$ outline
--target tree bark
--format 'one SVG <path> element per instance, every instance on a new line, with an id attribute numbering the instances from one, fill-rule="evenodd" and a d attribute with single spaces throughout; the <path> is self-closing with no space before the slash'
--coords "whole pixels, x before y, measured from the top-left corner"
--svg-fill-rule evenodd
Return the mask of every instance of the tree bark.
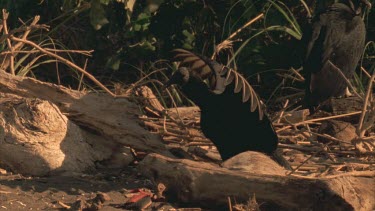
<path id="1" fill-rule="evenodd" d="M 208 207 L 227 208 L 227 197 L 230 196 L 235 198 L 239 202 L 246 202 L 254 193 L 259 204 L 264 204 L 259 208 L 262 210 L 278 210 L 282 209 L 291 210 L 372 210 L 375 206 L 375 184 L 374 175 L 370 177 L 339 176 L 331 178 L 303 178 L 292 176 L 280 175 L 281 171 L 273 168 L 274 164 L 263 157 L 257 162 L 249 163 L 250 168 L 246 172 L 242 169 L 223 167 L 213 164 L 182 159 L 174 159 L 155 154 L 149 154 L 140 164 L 140 170 L 150 178 L 157 182 L 161 182 L 166 185 L 168 196 L 175 196 L 178 200 L 188 203 L 196 203 Z M 261 169 L 274 169 L 275 173 L 265 172 Z M 255 152 L 246 152 L 251 156 L 257 156 Z"/>

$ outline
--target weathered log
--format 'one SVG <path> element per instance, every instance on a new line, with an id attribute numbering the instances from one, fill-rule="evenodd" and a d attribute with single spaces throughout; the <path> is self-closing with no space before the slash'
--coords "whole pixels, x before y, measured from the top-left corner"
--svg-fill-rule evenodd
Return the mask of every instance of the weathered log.
<path id="1" fill-rule="evenodd" d="M 124 152 L 124 147 L 131 147 L 137 151 L 154 152 L 166 155 L 170 155 L 159 136 L 151 133 L 140 126 L 137 115 L 139 115 L 137 106 L 126 98 L 114 98 L 106 94 L 96 93 L 85 93 L 72 90 L 65 87 L 39 81 L 31 78 L 14 76 L 0 71 L 0 162 L 11 168 L 14 172 L 31 175 L 44 175 L 65 172 L 80 172 L 91 169 L 99 160 L 104 165 L 112 167 L 121 167 L 131 162 L 132 155 Z"/>
<path id="2" fill-rule="evenodd" d="M 11 75 L 4 72 L 0 72 L 0 93 L 11 94 L 27 98 L 36 98 L 49 101 L 54 104 L 71 120 L 76 124 L 85 129 L 91 133 L 104 137 L 107 141 L 131 147 L 135 149 L 150 152 L 156 152 L 162 154 L 169 154 L 158 135 L 152 134 L 139 125 L 137 116 L 139 113 L 137 105 L 131 102 L 126 98 L 114 98 L 104 93 L 85 93 L 69 89 L 65 87 L 39 81 L 35 79 L 27 77 L 20 77 Z"/>
<path id="3" fill-rule="evenodd" d="M 287 210 L 370 210 L 375 208 L 375 182 L 373 174 L 368 177 L 340 176 L 325 178 L 304 178 L 292 176 L 284 176 L 282 170 L 277 170 L 272 163 L 263 157 L 257 163 L 256 161 L 249 163 L 249 167 L 244 172 L 244 168 L 237 169 L 235 168 L 223 167 L 213 164 L 182 159 L 174 159 L 155 154 L 150 154 L 141 162 L 139 168 L 143 174 L 157 182 L 165 184 L 167 188 L 167 196 L 174 197 L 183 202 L 190 203 L 195 203 L 208 207 L 227 208 L 227 197 L 230 196 L 235 198 L 238 202 L 247 201 L 254 193 L 259 204 L 263 204 L 260 208 L 264 210 L 286 209 Z M 257 152 L 245 152 L 252 156 L 256 156 Z M 268 172 L 263 171 L 268 168 Z"/>
<path id="4" fill-rule="evenodd" d="M 59 110 L 56 106 L 47 101 L 37 99 L 6 97 L 2 96 L 0 102 L 0 127 L 1 131 L 0 136 L 0 162 L 11 168 L 14 172 L 31 175 L 46 175 L 51 173 L 64 172 L 80 172 L 94 167 L 94 161 L 102 159 L 108 155 L 103 151 L 94 152 L 89 144 L 85 141 L 85 137 L 79 127 L 67 119 Z"/>

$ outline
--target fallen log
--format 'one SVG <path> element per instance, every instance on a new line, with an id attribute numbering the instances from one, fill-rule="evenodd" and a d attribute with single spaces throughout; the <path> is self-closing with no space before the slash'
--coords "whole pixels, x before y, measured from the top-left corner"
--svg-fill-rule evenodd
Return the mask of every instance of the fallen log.
<path id="1" fill-rule="evenodd" d="M 108 151 L 102 150 L 95 152 L 86 140 L 86 138 L 80 128 L 69 120 L 60 112 L 56 106 L 49 102 L 38 99 L 7 97 L 1 96 L 0 103 L 0 127 L 1 131 L 0 136 L 0 162 L 10 168 L 16 173 L 20 173 L 28 175 L 36 175 L 41 176 L 55 173 L 74 172 L 91 169 L 95 166 L 94 161 L 99 160 L 109 156 Z"/>
<path id="2" fill-rule="evenodd" d="M 91 132 L 107 138 L 109 142 L 114 142 L 147 152 L 155 152 L 166 155 L 167 151 L 159 136 L 150 133 L 139 125 L 139 120 L 137 117 L 139 113 L 137 105 L 131 102 L 125 97 L 119 98 L 115 98 L 105 93 L 93 93 L 81 92 L 69 89 L 65 87 L 49 83 L 39 81 L 35 79 L 27 77 L 19 77 L 0 71 L 0 93 L 11 94 L 26 98 L 36 98 L 49 101 L 57 106 L 62 112 L 66 116 L 75 123 Z"/>
<path id="3" fill-rule="evenodd" d="M 7 166 L 15 172 L 30 175 L 40 176 L 65 172 L 80 172 L 92 169 L 98 161 L 103 161 L 104 165 L 120 167 L 131 161 L 131 156 L 124 147 L 129 147 L 137 151 L 148 152 L 155 152 L 166 155 L 170 155 L 158 134 L 152 134 L 140 126 L 138 117 L 139 113 L 137 105 L 126 98 L 114 98 L 108 94 L 96 93 L 87 93 L 71 90 L 65 87 L 39 81 L 31 78 L 14 76 L 4 72 L 0 72 L 0 158 L 0 164 Z"/>
<path id="4" fill-rule="evenodd" d="M 167 189 L 167 196 L 174 197 L 180 201 L 187 203 L 192 203 L 207 207 L 220 209 L 227 208 L 227 197 L 233 197 L 238 201 L 246 201 L 255 194 L 261 210 L 277 210 L 281 209 L 290 210 L 370 210 L 375 208 L 375 188 L 374 171 L 372 174 L 363 176 L 350 176 L 346 175 L 327 178 L 312 178 L 289 176 L 283 175 L 283 171 L 275 167 L 276 163 L 269 161 L 270 158 L 260 156 L 260 161 L 248 162 L 249 168 L 232 168 L 224 163 L 223 167 L 213 164 L 182 159 L 174 159 L 155 154 L 149 154 L 140 164 L 139 169 L 143 174 L 156 182 L 160 182 L 166 185 Z M 259 156 L 256 152 L 245 152 L 252 156 Z"/>

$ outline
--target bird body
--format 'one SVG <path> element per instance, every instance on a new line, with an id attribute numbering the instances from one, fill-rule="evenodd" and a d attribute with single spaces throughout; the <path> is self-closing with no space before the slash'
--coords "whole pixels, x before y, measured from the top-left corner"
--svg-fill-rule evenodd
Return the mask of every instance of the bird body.
<path id="1" fill-rule="evenodd" d="M 360 15 L 360 9 L 355 9 L 355 5 L 351 4 L 335 3 L 323 12 L 319 14 L 312 20 L 312 24 L 310 30 L 304 34 L 303 40 L 308 40 L 304 69 L 307 73 L 306 95 L 305 102 L 312 112 L 317 106 L 331 97 L 338 97 L 343 95 L 347 86 L 347 79 L 350 79 L 354 73 L 358 62 L 364 49 L 366 32 L 365 25 Z"/>
<path id="2" fill-rule="evenodd" d="M 189 68 L 185 67 L 180 67 L 174 74 L 167 84 L 179 84 L 182 92 L 198 106 L 200 107 L 201 113 L 201 128 L 204 135 L 214 143 L 224 161 L 240 153 L 247 151 L 258 151 L 271 155 L 275 152 L 278 142 L 278 138 L 272 124 L 268 118 L 263 112 L 262 105 L 255 93 L 245 79 L 237 73 L 222 65 L 217 62 L 181 49 L 176 56 L 180 60 L 182 64 L 188 64 Z M 207 78 L 211 80 L 208 86 L 203 80 Z"/>

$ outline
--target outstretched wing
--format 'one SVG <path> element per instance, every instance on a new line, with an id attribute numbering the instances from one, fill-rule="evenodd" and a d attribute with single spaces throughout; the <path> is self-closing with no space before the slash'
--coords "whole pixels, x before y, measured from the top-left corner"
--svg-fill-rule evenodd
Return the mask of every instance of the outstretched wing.
<path id="1" fill-rule="evenodd" d="M 208 78 L 211 90 L 212 91 L 217 94 L 221 94 L 225 89 L 228 85 L 233 84 L 234 89 L 234 93 L 238 93 L 242 90 L 242 102 L 249 102 L 251 112 L 254 112 L 257 108 L 259 113 L 259 118 L 262 119 L 264 114 L 262 104 L 256 92 L 244 77 L 238 72 L 215 61 L 183 49 L 176 49 L 173 51 L 175 55 L 174 59 L 181 62 L 182 65 L 188 65 L 194 73 L 204 80 Z"/>
<path id="2" fill-rule="evenodd" d="M 196 54 L 184 49 L 176 49 L 172 51 L 175 53 L 174 60 L 179 61 L 180 61 L 182 65 L 189 65 L 189 66 L 194 73 L 198 75 L 202 80 L 204 80 L 210 77 L 215 73 L 211 70 L 215 69 L 209 65 L 211 65 L 208 60 L 208 59 L 202 56 Z"/>
<path id="3" fill-rule="evenodd" d="M 263 105 L 254 89 L 252 87 L 244 77 L 239 73 L 233 69 L 226 67 L 223 68 L 223 72 L 222 74 L 226 76 L 224 83 L 224 86 L 234 83 L 234 92 L 238 94 L 241 90 L 242 92 L 242 102 L 246 102 L 248 101 L 250 102 L 250 106 L 251 112 L 253 112 L 257 109 L 258 109 L 259 115 L 259 119 L 262 120 L 264 114 L 262 105 Z"/>

